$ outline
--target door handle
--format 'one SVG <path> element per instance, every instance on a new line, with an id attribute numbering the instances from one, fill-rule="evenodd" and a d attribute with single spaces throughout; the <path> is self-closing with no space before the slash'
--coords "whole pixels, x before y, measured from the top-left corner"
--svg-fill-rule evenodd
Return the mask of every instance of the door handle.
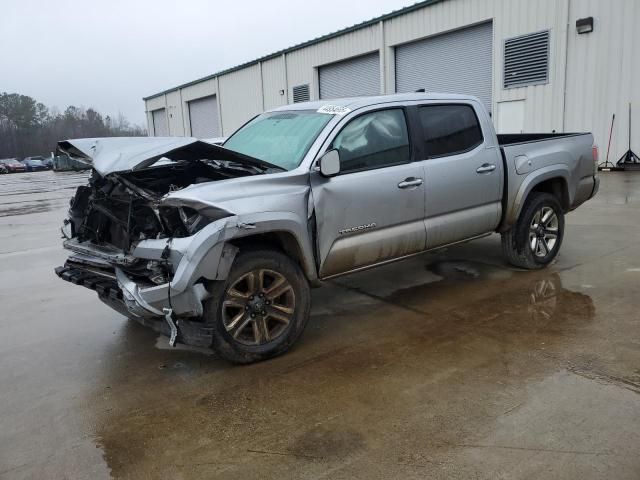
<path id="1" fill-rule="evenodd" d="M 422 185 L 423 181 L 421 178 L 409 177 L 403 181 L 398 184 L 398 188 L 403 189 L 414 187 L 416 187 Z"/>
<path id="2" fill-rule="evenodd" d="M 496 169 L 496 165 L 494 164 L 490 164 L 486 163 L 476 169 L 476 172 L 480 174 L 484 173 L 488 173 L 492 172 Z"/>

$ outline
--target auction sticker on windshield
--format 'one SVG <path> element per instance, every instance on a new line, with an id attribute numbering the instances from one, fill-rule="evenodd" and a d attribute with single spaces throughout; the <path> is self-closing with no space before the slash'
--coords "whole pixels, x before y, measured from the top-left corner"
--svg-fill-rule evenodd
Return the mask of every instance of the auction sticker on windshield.
<path id="1" fill-rule="evenodd" d="M 348 108 L 343 106 L 329 105 L 325 105 L 317 110 L 317 113 L 320 113 L 336 115 L 344 115 L 352 111 Z"/>

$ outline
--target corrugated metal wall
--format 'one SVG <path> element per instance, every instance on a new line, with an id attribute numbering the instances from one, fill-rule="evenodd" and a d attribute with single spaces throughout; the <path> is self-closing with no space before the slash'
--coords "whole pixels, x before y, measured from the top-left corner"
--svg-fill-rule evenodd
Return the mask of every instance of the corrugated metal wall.
<path id="1" fill-rule="evenodd" d="M 320 67 L 318 72 L 319 80 L 319 98 L 324 99 L 339 98 L 376 95 L 380 93 L 380 60 L 378 50 L 377 52 Z"/>
<path id="2" fill-rule="evenodd" d="M 193 100 L 187 102 L 188 106 L 189 122 L 191 132 L 191 136 L 202 139 L 219 137 L 220 133 L 217 102 L 215 95 Z"/>
<path id="3" fill-rule="evenodd" d="M 501 111 L 497 107 L 500 102 L 523 101 L 523 129 L 528 132 L 583 130 L 593 130 L 603 153 L 605 148 L 611 114 L 617 113 L 613 158 L 622 155 L 626 141 L 626 106 L 629 99 L 636 104 L 634 119 L 636 128 L 640 127 L 640 88 L 632 88 L 640 72 L 640 36 L 634 35 L 635 23 L 640 16 L 640 1 L 636 0 L 460 0 L 445 0 L 385 21 L 370 25 L 235 71 L 149 99 L 146 103 L 149 125 L 153 125 L 150 110 L 167 107 L 170 135 L 190 135 L 187 103 L 190 99 L 218 94 L 222 134 L 227 135 L 254 115 L 261 111 L 292 102 L 292 86 L 310 84 L 312 100 L 319 97 L 319 69 L 324 65 L 378 51 L 380 55 L 380 92 L 395 93 L 396 46 L 492 20 L 493 28 L 492 89 L 492 110 L 495 116 Z M 504 39 L 548 29 L 550 33 L 549 80 L 546 84 L 505 89 L 503 85 Z M 575 29 L 576 18 L 595 16 L 595 32 L 578 36 Z M 565 76 L 567 92 L 565 99 Z"/>
<path id="4" fill-rule="evenodd" d="M 498 102 L 528 98 L 525 114 L 525 129 L 532 132 L 556 129 L 560 130 L 562 122 L 562 95 L 556 92 L 562 92 L 564 69 L 564 46 L 566 42 L 566 7 L 568 0 L 538 0 L 534 2 L 527 0 L 448 0 L 400 17 L 393 18 L 385 22 L 385 38 L 387 46 L 393 46 L 487 21 L 493 21 L 493 113 Z M 551 80 L 549 84 L 530 87 L 514 88 L 506 90 L 502 88 L 503 54 L 503 40 L 521 34 L 534 32 L 544 29 L 552 29 L 552 43 L 550 72 Z M 394 75 L 395 69 L 391 67 L 387 73 L 387 92 L 393 92 Z M 396 59 L 390 59 L 390 64 L 394 64 Z M 388 54 L 393 55 L 393 50 L 389 50 Z"/>
<path id="5" fill-rule="evenodd" d="M 616 115 L 613 132 L 610 158 L 614 163 L 628 150 L 628 103 L 632 102 L 632 148 L 636 154 L 640 154 L 640 36 L 637 31 L 640 18 L 640 1 L 636 0 L 571 0 L 570 16 L 571 23 L 567 69 L 566 131 L 593 131 L 600 149 L 601 161 L 605 158 L 612 115 Z M 594 33 L 578 35 L 575 29 L 575 20 L 594 16 Z"/>
<path id="6" fill-rule="evenodd" d="M 264 104 L 264 109 L 268 110 L 288 103 L 287 98 L 287 84 L 284 63 L 284 56 L 279 56 L 262 63 L 262 85 Z"/>
<path id="7" fill-rule="evenodd" d="M 148 132 L 150 136 L 158 136 L 155 130 L 153 118 L 153 111 L 165 108 L 166 104 L 165 95 L 161 95 L 146 101 L 146 114 L 147 118 Z"/>
<path id="8" fill-rule="evenodd" d="M 183 111 L 181 97 L 181 93 L 180 89 L 166 94 L 166 105 L 168 125 L 168 132 L 169 136 L 179 136 L 184 135 Z"/>
<path id="9" fill-rule="evenodd" d="M 165 108 L 161 108 L 152 111 L 152 120 L 153 126 L 154 136 L 167 136 L 169 135 L 166 110 Z"/>
<path id="10" fill-rule="evenodd" d="M 219 77 L 219 95 L 218 100 L 221 112 L 223 135 L 228 135 L 234 131 L 255 115 L 263 111 L 261 70 L 258 64 Z"/>
<path id="11" fill-rule="evenodd" d="M 337 61 L 355 57 L 373 52 L 379 49 L 382 42 L 379 25 L 373 25 L 335 38 L 288 53 L 286 57 L 288 89 L 295 85 L 309 83 L 311 87 L 311 98 L 316 101 L 319 97 L 319 91 L 318 68 Z M 290 91 L 288 98 L 292 99 Z"/>
<path id="12" fill-rule="evenodd" d="M 423 88 L 429 92 L 468 94 L 476 96 L 483 102 L 487 109 L 492 110 L 492 65 L 493 43 L 492 24 L 489 22 L 395 47 L 396 92 L 411 92 Z"/>
<path id="13" fill-rule="evenodd" d="M 183 132 L 176 135 L 182 135 L 189 136 L 196 135 L 191 130 L 191 125 L 189 108 L 189 104 L 191 101 L 216 95 L 217 96 L 217 79 L 210 79 L 205 81 L 194 84 L 181 89 L 182 103 Z M 221 130 L 220 125 L 220 112 L 219 105 L 216 103 L 218 118 L 218 129 Z"/>

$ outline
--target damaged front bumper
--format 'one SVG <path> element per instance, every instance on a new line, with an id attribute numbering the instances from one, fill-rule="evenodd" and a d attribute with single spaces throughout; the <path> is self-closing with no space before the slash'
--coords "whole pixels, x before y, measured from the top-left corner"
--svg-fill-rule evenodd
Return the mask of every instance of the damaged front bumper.
<path id="1" fill-rule="evenodd" d="M 131 253 L 126 254 L 117 250 L 71 239 L 66 240 L 63 245 L 73 253 L 62 266 L 56 268 L 55 273 L 62 279 L 95 291 L 103 302 L 122 314 L 169 336 L 172 332 L 172 320 L 178 324 L 180 341 L 185 344 L 208 347 L 211 343 L 210 330 L 202 320 L 203 303 L 209 296 L 205 281 L 225 280 L 237 251 L 236 247 L 226 242 L 235 232 L 238 227 L 234 217 L 227 217 L 210 224 L 191 237 L 140 241 Z M 136 278 L 127 272 L 127 267 L 144 261 L 153 262 L 164 262 L 171 267 L 171 274 L 166 283 L 156 284 Z"/>

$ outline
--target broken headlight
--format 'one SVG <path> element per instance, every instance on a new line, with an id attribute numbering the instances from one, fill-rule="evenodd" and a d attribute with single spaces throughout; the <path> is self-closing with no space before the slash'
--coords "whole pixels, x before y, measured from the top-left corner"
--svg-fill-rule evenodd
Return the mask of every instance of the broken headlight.
<path id="1" fill-rule="evenodd" d="M 214 220 L 201 214 L 193 208 L 187 207 L 179 207 L 178 210 L 181 220 L 185 228 L 190 235 L 192 235 L 196 233 Z"/>
<path id="2" fill-rule="evenodd" d="M 165 268 L 160 262 L 151 260 L 147 264 L 147 268 L 149 271 L 149 280 L 153 283 L 157 285 L 165 284 L 169 282 L 169 278 L 168 273 Z"/>
<path id="3" fill-rule="evenodd" d="M 232 215 L 227 211 L 206 205 L 196 209 L 190 206 L 175 204 L 160 207 L 159 211 L 165 226 L 165 230 L 170 236 L 179 237 L 190 236 L 195 234 L 211 223 L 222 218 Z"/>

